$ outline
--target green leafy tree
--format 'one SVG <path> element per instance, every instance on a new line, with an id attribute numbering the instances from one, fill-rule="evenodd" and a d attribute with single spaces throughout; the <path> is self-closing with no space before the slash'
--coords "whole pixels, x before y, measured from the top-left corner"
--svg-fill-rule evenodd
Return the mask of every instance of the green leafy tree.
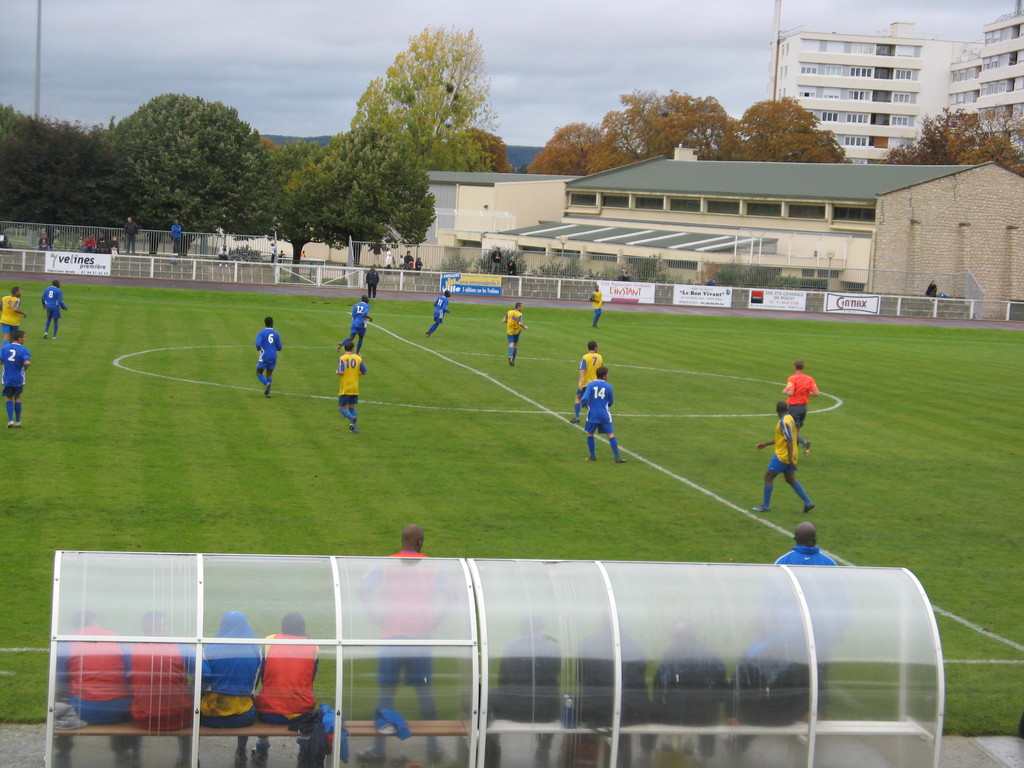
<path id="1" fill-rule="evenodd" d="M 229 231 L 258 234 L 269 231 L 272 188 L 269 153 L 254 130 L 239 118 L 236 110 L 221 103 L 177 94 L 164 94 L 153 99 L 117 124 L 113 130 L 115 144 L 124 161 L 127 171 L 125 215 L 133 215 L 143 227 L 162 228 L 178 218 L 186 229 L 194 231 L 213 231 L 219 228 Z"/>
<path id="2" fill-rule="evenodd" d="M 317 193 L 322 203 L 310 213 L 311 231 L 317 240 L 339 248 L 347 246 L 349 240 L 372 241 L 395 235 L 407 242 L 421 242 L 434 219 L 434 198 L 430 193 L 427 173 L 413 147 L 398 134 L 368 124 L 331 139 L 317 173 Z"/>
<path id="3" fill-rule="evenodd" d="M 323 186 L 323 163 L 327 153 L 325 148 L 313 142 L 296 141 L 272 148 L 270 155 L 272 167 L 276 181 L 273 209 L 274 215 L 273 225 L 277 229 L 279 238 L 293 245 L 293 263 L 301 262 L 301 254 L 306 245 L 315 240 L 315 228 L 313 223 L 323 205 L 320 193 Z"/>
<path id="4" fill-rule="evenodd" d="M 1021 139 L 1024 135 L 1024 126 L 1019 119 L 998 112 L 983 114 L 945 109 L 935 117 L 926 117 L 921 124 L 918 138 L 908 146 L 894 148 L 887 153 L 885 163 L 897 164 L 951 165 L 976 164 L 991 161 L 996 162 L 1019 173 L 1024 172 L 1024 153 L 1021 149 Z"/>
<path id="5" fill-rule="evenodd" d="M 423 159 L 426 169 L 466 171 L 489 170 L 488 157 L 472 129 L 490 130 L 494 117 L 490 102 L 490 79 L 486 72 L 483 50 L 472 31 L 466 33 L 443 27 L 427 29 L 410 39 L 409 48 L 398 55 L 384 77 L 373 80 L 359 101 L 352 128 L 375 126 L 389 132 L 401 133 Z"/>
<path id="6" fill-rule="evenodd" d="M 4 140 L 13 128 L 16 121 L 20 114 L 9 105 L 0 104 L 0 143 Z"/>
<path id="7" fill-rule="evenodd" d="M 508 149 L 506 143 L 498 136 L 480 129 L 472 128 L 470 132 L 479 146 L 486 160 L 487 167 L 482 170 L 500 173 L 512 173 L 513 169 L 508 157 Z"/>
<path id="8" fill-rule="evenodd" d="M 101 126 L 85 127 L 71 123 L 14 114 L 5 123 L 6 136 L 0 142 L 0 166 L 3 170 L 3 182 L 0 186 L 0 207 L 4 218 L 31 222 L 113 226 L 119 222 L 118 212 L 123 178 L 117 154 L 106 131 Z"/>
<path id="9" fill-rule="evenodd" d="M 845 154 L 832 133 L 819 127 L 817 119 L 792 98 L 757 102 L 748 108 L 736 126 L 735 133 L 724 142 L 722 159 L 731 160 L 774 162 L 835 163 L 845 162 Z"/>

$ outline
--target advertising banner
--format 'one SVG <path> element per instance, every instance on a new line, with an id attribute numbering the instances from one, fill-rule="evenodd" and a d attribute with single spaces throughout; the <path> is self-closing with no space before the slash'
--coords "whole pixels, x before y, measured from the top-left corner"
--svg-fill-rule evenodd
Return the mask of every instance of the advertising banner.
<path id="1" fill-rule="evenodd" d="M 755 289 L 750 291 L 749 308 L 759 308 L 792 311 L 806 311 L 806 293 L 801 291 L 774 289 Z"/>
<path id="2" fill-rule="evenodd" d="M 655 284 L 649 283 L 618 281 L 597 281 L 602 293 L 604 302 L 653 304 L 655 300 Z"/>
<path id="3" fill-rule="evenodd" d="M 881 297 L 876 295 L 826 293 L 825 312 L 838 313 L 869 314 L 878 315 L 880 311 L 880 305 Z"/>
<path id="4" fill-rule="evenodd" d="M 111 254 L 57 252 L 50 251 L 45 254 L 45 271 L 52 273 L 111 276 Z"/>
<path id="5" fill-rule="evenodd" d="M 691 285 L 675 285 L 673 296 L 673 305 L 731 307 L 733 289 L 724 287 Z"/>
<path id="6" fill-rule="evenodd" d="M 442 273 L 440 281 L 440 291 L 448 290 L 455 294 L 480 295 L 493 295 L 498 296 L 502 295 L 502 275 L 497 275 L 450 273 Z"/>

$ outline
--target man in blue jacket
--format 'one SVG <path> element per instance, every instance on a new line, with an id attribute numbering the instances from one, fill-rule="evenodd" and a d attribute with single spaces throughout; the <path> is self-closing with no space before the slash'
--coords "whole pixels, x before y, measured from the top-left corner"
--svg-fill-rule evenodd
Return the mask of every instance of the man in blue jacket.
<path id="1" fill-rule="evenodd" d="M 801 523 L 796 527 L 794 536 L 795 544 L 792 550 L 777 559 L 774 564 L 795 565 L 818 565 L 833 566 L 837 565 L 834 559 L 821 551 L 816 542 L 816 529 L 813 523 L 806 521 Z"/>

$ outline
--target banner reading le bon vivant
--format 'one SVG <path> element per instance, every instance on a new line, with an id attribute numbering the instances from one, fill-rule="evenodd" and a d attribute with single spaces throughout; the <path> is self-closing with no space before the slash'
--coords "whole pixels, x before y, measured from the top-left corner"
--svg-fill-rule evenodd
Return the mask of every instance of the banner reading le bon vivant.
<path id="1" fill-rule="evenodd" d="M 45 254 L 45 272 L 52 273 L 103 276 L 111 276 L 111 254 L 56 252 L 50 251 Z"/>
<path id="2" fill-rule="evenodd" d="M 724 287 L 691 285 L 675 285 L 673 295 L 673 305 L 697 306 L 730 307 L 732 300 L 732 289 Z"/>

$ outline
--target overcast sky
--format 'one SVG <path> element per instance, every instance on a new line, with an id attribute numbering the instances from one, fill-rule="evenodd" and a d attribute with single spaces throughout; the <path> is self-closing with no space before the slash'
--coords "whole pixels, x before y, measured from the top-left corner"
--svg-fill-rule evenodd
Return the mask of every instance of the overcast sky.
<path id="1" fill-rule="evenodd" d="M 494 130 L 509 144 L 543 145 L 558 127 L 575 122 L 595 123 L 619 105 L 618 96 L 635 90 L 676 91 L 717 98 L 734 117 L 766 95 L 774 0 L 586 2 L 579 0 L 360 0 L 173 0 L 42 0 L 41 114 L 89 124 L 121 119 L 160 93 L 181 93 L 224 102 L 262 134 L 319 136 L 347 130 L 359 98 L 373 78 L 382 75 L 411 37 L 427 27 L 444 25 L 474 31 L 485 52 L 498 122 Z M 1015 0 L 857 0 L 783 0 L 782 27 L 873 33 L 896 21 L 916 23 L 917 35 L 980 40 L 982 26 L 1015 9 Z M 28 114 L 33 110 L 37 0 L 0 0 L 0 101 Z"/>

